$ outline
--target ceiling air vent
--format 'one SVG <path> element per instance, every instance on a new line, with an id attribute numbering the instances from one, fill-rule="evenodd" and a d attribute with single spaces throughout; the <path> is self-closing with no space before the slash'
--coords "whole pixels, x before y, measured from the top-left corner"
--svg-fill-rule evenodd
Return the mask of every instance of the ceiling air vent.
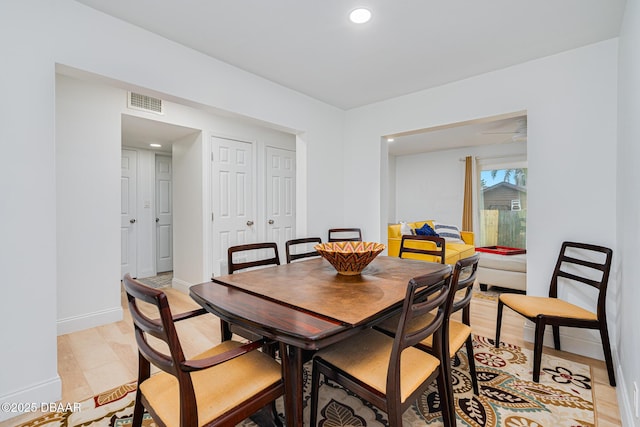
<path id="1" fill-rule="evenodd" d="M 163 101 L 160 99 L 132 92 L 128 92 L 128 107 L 134 109 L 141 110 L 157 114 L 163 114 Z"/>

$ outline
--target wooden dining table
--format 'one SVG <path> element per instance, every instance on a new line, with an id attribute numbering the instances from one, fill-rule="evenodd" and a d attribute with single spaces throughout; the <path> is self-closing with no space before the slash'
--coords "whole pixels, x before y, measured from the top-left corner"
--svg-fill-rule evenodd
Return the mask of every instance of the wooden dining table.
<path id="1" fill-rule="evenodd" d="M 350 337 L 362 330 L 386 319 L 401 310 L 408 283 L 411 278 L 448 269 L 446 265 L 396 257 L 378 256 L 359 275 L 349 276 L 340 275 L 326 260 L 319 258 L 221 276 L 190 288 L 190 296 L 208 311 L 225 321 L 252 330 L 260 335 L 279 342 L 285 385 L 285 417 L 289 426 L 303 426 L 303 366 L 305 350 L 317 350 Z"/>

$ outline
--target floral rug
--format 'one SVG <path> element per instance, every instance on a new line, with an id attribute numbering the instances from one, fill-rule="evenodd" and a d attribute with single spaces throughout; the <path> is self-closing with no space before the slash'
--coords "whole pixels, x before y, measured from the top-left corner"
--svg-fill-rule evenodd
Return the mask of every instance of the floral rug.
<path id="1" fill-rule="evenodd" d="M 588 366 L 543 354 L 540 383 L 531 382 L 532 355 L 529 350 L 505 343 L 498 349 L 493 348 L 493 340 L 482 337 L 474 337 L 474 349 L 479 384 L 481 391 L 480 396 L 474 396 L 468 369 L 468 360 L 463 348 L 453 361 L 453 384 L 455 395 L 458 426 L 498 426 L 521 427 L 562 426 L 595 426 L 591 374 Z M 135 383 L 129 383 L 80 403 L 80 407 L 72 411 L 47 414 L 21 425 L 20 427 L 112 426 L 117 427 L 130 425 L 136 387 Z M 360 426 L 388 426 L 386 414 L 339 386 L 329 381 L 321 384 L 318 423 L 322 427 Z M 442 426 L 438 394 L 434 385 L 405 412 L 403 426 Z M 308 421 L 310 373 L 311 364 L 306 364 L 305 369 L 305 419 Z M 143 425 L 149 427 L 156 424 L 146 415 Z M 240 425 L 245 427 L 256 426 L 248 419 Z M 282 409 L 281 398 L 278 404 Z"/>
<path id="2" fill-rule="evenodd" d="M 172 270 L 168 272 L 160 273 L 156 276 L 149 277 L 145 278 L 138 278 L 137 280 L 149 286 L 157 289 L 166 287 L 170 287 L 172 284 L 173 274 Z"/>

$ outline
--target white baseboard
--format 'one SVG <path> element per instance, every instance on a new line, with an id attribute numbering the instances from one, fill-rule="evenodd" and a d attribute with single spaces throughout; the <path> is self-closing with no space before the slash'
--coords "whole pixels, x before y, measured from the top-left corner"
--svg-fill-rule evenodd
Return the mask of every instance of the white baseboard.
<path id="1" fill-rule="evenodd" d="M 78 316 L 74 316 L 62 319 L 58 319 L 57 324 L 57 331 L 58 335 L 62 335 L 86 329 L 111 323 L 119 321 L 123 319 L 123 315 L 122 306 L 84 314 Z"/>
<path id="2" fill-rule="evenodd" d="M 182 280 L 181 279 L 173 278 L 172 281 L 172 288 L 173 288 L 183 293 L 188 294 L 189 292 L 189 288 L 194 285 L 193 284 Z"/>
<path id="3" fill-rule="evenodd" d="M 617 368 L 616 371 L 616 393 L 618 401 L 618 405 L 620 413 L 621 423 L 622 426 L 633 427 L 640 427 L 640 421 L 634 416 L 633 405 L 628 397 L 633 395 L 632 389 L 629 389 L 624 374 L 618 361 L 615 352 L 614 355 L 614 363 Z"/>
<path id="4" fill-rule="evenodd" d="M 34 405 L 39 405 L 52 403 L 61 399 L 61 378 L 57 375 L 50 379 L 6 395 L 0 396 L 0 401 L 4 404 L 9 404 L 14 403 L 23 405 L 27 402 Z M 21 413 L 2 410 L 0 413 L 0 422 L 23 414 Z"/>

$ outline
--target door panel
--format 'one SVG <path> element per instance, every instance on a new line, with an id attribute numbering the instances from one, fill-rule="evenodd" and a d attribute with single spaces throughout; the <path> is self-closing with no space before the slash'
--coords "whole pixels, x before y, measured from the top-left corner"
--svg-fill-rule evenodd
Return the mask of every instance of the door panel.
<path id="1" fill-rule="evenodd" d="M 281 259 L 285 259 L 285 242 L 295 237 L 295 152 L 267 146 L 266 191 L 267 233 L 267 241 L 275 241 L 278 245 Z"/>
<path id="2" fill-rule="evenodd" d="M 229 246 L 255 242 L 256 235 L 253 182 L 253 147 L 251 143 L 215 137 L 212 137 L 212 180 L 211 184 L 212 192 L 211 196 L 213 217 L 213 271 L 224 275 L 227 271 L 227 250 Z"/>
<path id="3" fill-rule="evenodd" d="M 156 155 L 155 175 L 156 185 L 156 272 L 158 273 L 170 271 L 173 269 L 172 256 L 173 247 L 172 238 L 172 158 L 167 156 Z"/>
<path id="4" fill-rule="evenodd" d="M 137 277 L 137 238 L 136 211 L 137 189 L 136 175 L 137 171 L 137 152 L 130 150 L 122 150 L 121 163 L 121 277 L 128 273 L 133 277 Z"/>

